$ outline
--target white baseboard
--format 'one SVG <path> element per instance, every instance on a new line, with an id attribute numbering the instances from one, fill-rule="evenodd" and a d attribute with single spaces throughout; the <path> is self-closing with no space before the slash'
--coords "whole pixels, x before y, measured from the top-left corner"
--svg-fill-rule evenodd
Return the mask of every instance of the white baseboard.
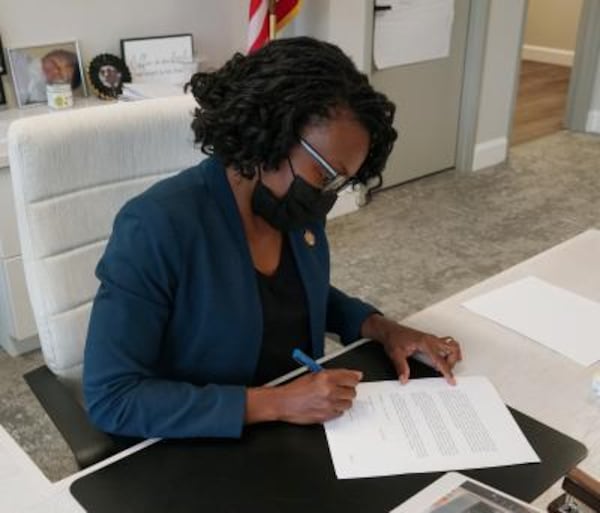
<path id="1" fill-rule="evenodd" d="M 600 110 L 594 110 L 589 112 L 586 127 L 586 131 L 589 132 L 600 133 Z"/>
<path id="2" fill-rule="evenodd" d="M 360 208 L 360 201 L 361 195 L 360 191 L 349 188 L 339 194 L 338 198 L 334 206 L 327 216 L 327 219 L 331 219 L 356 211 Z"/>
<path id="3" fill-rule="evenodd" d="M 476 144 L 474 152 L 473 162 L 473 166 L 472 170 L 475 171 L 482 169 L 504 162 L 507 158 L 508 144 L 507 138 L 503 137 Z"/>
<path id="4" fill-rule="evenodd" d="M 548 47 L 529 45 L 523 45 L 522 52 L 522 59 L 565 66 L 572 66 L 574 58 L 574 51 L 560 49 Z"/>

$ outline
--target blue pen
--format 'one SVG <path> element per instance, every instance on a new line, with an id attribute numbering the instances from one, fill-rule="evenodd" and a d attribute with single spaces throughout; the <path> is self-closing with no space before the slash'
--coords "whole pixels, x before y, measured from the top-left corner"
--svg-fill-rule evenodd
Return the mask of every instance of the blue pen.
<path id="1" fill-rule="evenodd" d="M 318 363 L 299 349 L 295 348 L 292 353 L 292 356 L 298 363 L 307 367 L 311 372 L 315 373 L 323 370 L 323 367 Z"/>

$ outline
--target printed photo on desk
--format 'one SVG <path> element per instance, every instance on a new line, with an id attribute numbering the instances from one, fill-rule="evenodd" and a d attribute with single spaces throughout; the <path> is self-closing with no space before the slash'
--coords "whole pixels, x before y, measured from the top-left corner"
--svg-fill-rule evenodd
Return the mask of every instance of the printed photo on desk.
<path id="1" fill-rule="evenodd" d="M 70 84 L 74 97 L 87 97 L 87 93 L 78 42 L 72 40 L 67 42 L 7 49 L 17 102 L 20 108 L 48 102 L 46 88 L 48 84 Z"/>
<path id="2" fill-rule="evenodd" d="M 539 510 L 516 498 L 459 473 L 455 472 L 449 472 L 396 508 L 389 513 L 522 513 L 541 513 Z"/>
<path id="3" fill-rule="evenodd" d="M 179 34 L 177 35 L 124 39 L 121 40 L 121 49 L 122 57 L 131 72 L 133 82 L 157 82 L 175 84 L 182 84 L 187 82 L 194 71 L 192 68 L 194 63 L 193 54 L 193 39 L 192 34 Z"/>

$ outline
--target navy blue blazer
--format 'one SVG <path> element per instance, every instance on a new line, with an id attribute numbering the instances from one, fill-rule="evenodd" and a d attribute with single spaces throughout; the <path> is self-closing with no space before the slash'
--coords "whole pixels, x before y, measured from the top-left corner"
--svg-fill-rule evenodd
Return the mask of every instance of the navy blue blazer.
<path id="1" fill-rule="evenodd" d="M 235 200 L 221 162 L 211 157 L 198 165 L 160 182 L 127 203 L 117 215 L 109 242 L 95 272 L 101 283 L 92 310 L 85 350 L 83 380 L 85 401 L 92 421 L 104 431 L 127 436 L 156 437 L 239 437 L 242 431 L 245 409 L 246 387 L 252 380 L 258 360 L 263 331 L 261 306 L 254 267 Z M 313 355 L 322 356 L 325 331 L 338 333 L 345 344 L 359 338 L 362 321 L 376 311 L 373 307 L 344 294 L 329 284 L 330 272 L 328 245 L 323 225 L 316 223 L 288 234 L 307 297 Z M 315 244 L 310 246 L 305 239 L 305 229 L 315 235 Z"/>

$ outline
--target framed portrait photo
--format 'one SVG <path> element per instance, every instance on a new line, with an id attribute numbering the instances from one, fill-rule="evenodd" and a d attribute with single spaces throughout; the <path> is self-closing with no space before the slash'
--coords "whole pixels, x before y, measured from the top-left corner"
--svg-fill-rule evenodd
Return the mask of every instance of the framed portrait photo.
<path id="1" fill-rule="evenodd" d="M 178 34 L 174 35 L 142 38 L 121 39 L 121 46 L 122 57 L 131 72 L 132 82 L 160 82 L 178 85 L 187 80 L 191 62 L 193 64 L 193 39 L 192 34 Z"/>
<path id="2" fill-rule="evenodd" d="M 123 91 L 123 83 L 131 82 L 131 75 L 127 66 L 121 58 L 111 54 L 104 53 L 95 57 L 90 61 L 88 69 L 88 74 L 91 86 L 97 96 L 103 99 L 113 99 L 118 97 Z"/>
<path id="3" fill-rule="evenodd" d="M 77 41 L 68 41 L 68 42 L 8 49 L 8 54 L 18 107 L 24 107 L 47 102 L 46 89 L 47 84 L 67 83 L 71 86 L 74 97 L 85 97 L 87 93 L 79 48 Z"/>

